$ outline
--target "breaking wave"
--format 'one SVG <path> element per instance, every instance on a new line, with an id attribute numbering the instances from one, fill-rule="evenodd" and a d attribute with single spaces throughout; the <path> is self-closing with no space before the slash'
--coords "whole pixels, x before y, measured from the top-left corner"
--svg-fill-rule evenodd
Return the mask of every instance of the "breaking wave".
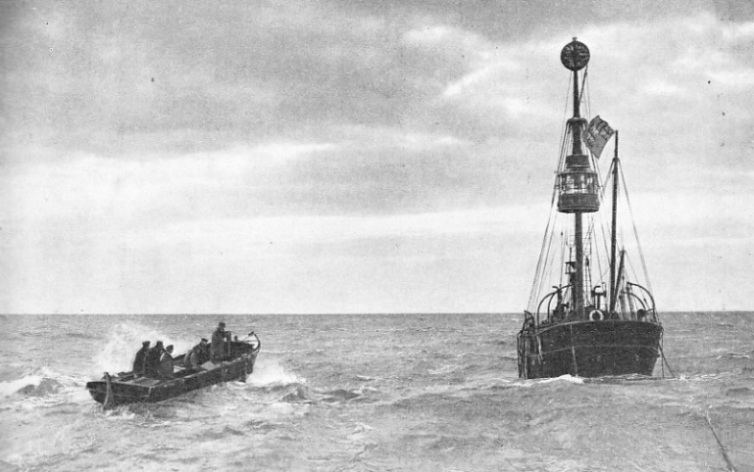
<path id="1" fill-rule="evenodd" d="M 161 340 L 164 346 L 173 345 L 175 349 L 174 355 L 182 354 L 188 351 L 198 342 L 200 338 L 195 340 L 180 339 L 172 337 L 152 328 L 133 321 L 124 321 L 111 327 L 107 334 L 102 348 L 94 358 L 93 363 L 94 367 L 93 374 L 100 375 L 105 371 L 114 372 L 131 371 L 134 354 L 141 348 L 143 341 L 149 340 L 152 346 L 156 345 L 156 341 Z"/>
<path id="2" fill-rule="evenodd" d="M 299 384 L 305 384 L 306 380 L 293 373 L 286 370 L 277 359 L 271 359 L 265 358 L 263 362 L 258 361 L 255 365 L 253 374 L 249 378 L 248 382 L 251 386 L 259 388 L 272 389 L 278 387 L 282 387 Z"/>
<path id="3" fill-rule="evenodd" d="M 83 388 L 87 379 L 63 374 L 44 367 L 28 372 L 18 379 L 0 382 L 0 396 L 9 404 L 22 404 L 28 407 L 41 402 L 50 403 L 66 403 L 70 402 L 81 403 L 89 401 L 89 393 Z"/>

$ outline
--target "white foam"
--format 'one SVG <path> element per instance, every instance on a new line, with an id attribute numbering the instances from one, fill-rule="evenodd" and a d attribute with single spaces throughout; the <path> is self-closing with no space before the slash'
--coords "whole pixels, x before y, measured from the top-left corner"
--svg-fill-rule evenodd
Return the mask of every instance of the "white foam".
<path id="1" fill-rule="evenodd" d="M 255 387 L 283 386 L 287 385 L 304 383 L 307 381 L 293 373 L 288 372 L 276 359 L 269 359 L 265 358 L 264 360 L 255 364 L 254 371 L 247 382 Z"/>
<path id="2" fill-rule="evenodd" d="M 547 384 L 555 382 L 566 382 L 579 385 L 580 384 L 584 384 L 584 379 L 580 377 L 575 377 L 568 374 L 567 374 L 554 378 L 530 379 L 517 379 L 509 384 L 514 387 L 529 388 L 538 385 Z"/>
<path id="3" fill-rule="evenodd" d="M 8 396 L 13 394 L 25 387 L 32 385 L 38 387 L 43 379 L 43 377 L 39 375 L 29 375 L 16 380 L 0 382 L 0 396 Z"/>
<path id="4" fill-rule="evenodd" d="M 45 366 L 27 370 L 24 376 L 17 379 L 0 382 L 0 397 L 14 394 L 27 387 L 39 388 L 45 384 L 53 384 L 57 386 L 56 390 L 67 393 L 80 390 L 86 380 L 57 372 Z"/>
<path id="5" fill-rule="evenodd" d="M 106 371 L 111 373 L 131 370 L 134 356 L 141 347 L 143 341 L 150 340 L 153 347 L 157 340 L 161 340 L 165 347 L 172 344 L 174 348 L 173 355 L 178 355 L 186 352 L 199 342 L 200 337 L 193 341 L 189 340 L 173 339 L 169 336 L 154 329 L 132 321 L 117 323 L 110 330 L 105 340 L 103 348 L 94 358 L 93 373 L 99 375 Z"/>
<path id="6" fill-rule="evenodd" d="M 550 378 L 536 381 L 539 383 L 549 383 L 559 381 L 563 381 L 575 384 L 583 384 L 584 380 L 583 378 L 571 376 L 570 374 L 566 374 L 560 376 L 556 378 Z"/>

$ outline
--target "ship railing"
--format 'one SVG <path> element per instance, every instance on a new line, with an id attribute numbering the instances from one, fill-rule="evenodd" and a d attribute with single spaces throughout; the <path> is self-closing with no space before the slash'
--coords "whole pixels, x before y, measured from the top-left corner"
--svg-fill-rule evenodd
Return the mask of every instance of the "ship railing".
<path id="1" fill-rule="evenodd" d="M 655 301 L 653 296 L 649 290 L 641 285 L 634 283 L 630 282 L 626 282 L 627 285 L 631 287 L 635 287 L 641 290 L 649 298 L 651 306 L 647 307 L 643 300 L 636 295 L 632 294 L 637 300 L 641 301 L 646 310 L 651 321 L 655 323 L 659 323 L 659 320 L 657 314 Z"/>
<path id="2" fill-rule="evenodd" d="M 571 286 L 570 284 L 563 286 L 553 286 L 554 291 L 544 296 L 540 302 L 537 307 L 536 314 L 536 324 L 539 325 L 540 323 L 540 314 L 543 313 L 543 305 L 547 306 L 545 311 L 546 317 L 542 322 L 548 322 L 552 321 L 552 301 L 556 296 L 560 295 L 559 299 L 562 300 L 564 299 L 563 293 Z M 556 310 L 560 308 L 562 307 L 556 307 Z"/>

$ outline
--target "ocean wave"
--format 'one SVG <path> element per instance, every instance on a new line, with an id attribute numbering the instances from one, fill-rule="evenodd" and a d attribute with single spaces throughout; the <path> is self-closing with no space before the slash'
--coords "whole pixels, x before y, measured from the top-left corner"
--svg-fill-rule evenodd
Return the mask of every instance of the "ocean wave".
<path id="1" fill-rule="evenodd" d="M 306 384 L 306 379 L 286 370 L 277 359 L 269 359 L 265 358 L 262 362 L 258 361 L 255 366 L 254 371 L 247 381 L 248 384 L 254 387 L 259 388 L 273 389 L 277 387 L 284 387 L 289 385 L 302 384 Z"/>
<path id="2" fill-rule="evenodd" d="M 42 378 L 37 382 L 32 382 L 17 390 L 14 394 L 29 396 L 41 397 L 57 393 L 65 387 L 59 382 L 53 379 L 47 378 Z"/>
<path id="3" fill-rule="evenodd" d="M 723 354 L 716 356 L 716 360 L 726 359 L 733 360 L 741 359 L 742 360 L 750 360 L 752 357 L 751 353 L 728 352 L 728 353 Z"/>
<path id="4" fill-rule="evenodd" d="M 256 419 L 252 419 L 244 423 L 243 426 L 252 430 L 265 433 L 273 431 L 280 427 L 282 423 L 277 423 L 265 420 Z"/>
<path id="5" fill-rule="evenodd" d="M 721 372 L 717 373 L 710 373 L 689 375 L 681 374 L 675 377 L 668 378 L 666 380 L 682 382 L 706 382 L 724 380 L 731 380 L 737 378 L 737 374 L 730 372 Z"/>
<path id="6" fill-rule="evenodd" d="M 112 326 L 104 341 L 104 345 L 95 356 L 93 360 L 91 374 L 101 375 L 103 371 L 113 372 L 130 371 L 135 354 L 141 347 L 143 341 L 150 340 L 153 346 L 160 339 L 164 346 L 174 345 L 174 356 L 188 352 L 199 340 L 174 339 L 162 332 L 130 320 L 118 323 Z"/>
<path id="7" fill-rule="evenodd" d="M 329 402 L 349 401 L 358 398 L 363 394 L 357 390 L 344 389 L 336 389 L 324 392 L 323 396 L 322 401 Z"/>
<path id="8" fill-rule="evenodd" d="M 282 402 L 291 403 L 308 403 L 313 402 L 312 397 L 311 391 L 307 387 L 303 385 L 298 385 L 293 389 L 288 391 L 288 393 L 280 399 Z"/>
<path id="9" fill-rule="evenodd" d="M 66 393 L 79 392 L 85 383 L 85 379 L 60 373 L 46 367 L 33 369 L 28 370 L 19 378 L 0 382 L 0 397 L 5 397 L 16 395 L 31 397 L 45 397 L 61 393 Z"/>
<path id="10" fill-rule="evenodd" d="M 634 382 L 647 381 L 651 382 L 664 380 L 662 378 L 649 376 L 638 374 L 628 374 L 624 375 L 608 376 L 589 378 L 582 379 L 587 383 L 594 384 L 621 384 L 627 382 Z"/>
<path id="11" fill-rule="evenodd" d="M 462 386 L 462 390 L 480 391 L 482 392 L 492 390 L 501 390 L 510 388 L 515 386 L 519 379 L 513 380 L 502 378 L 497 374 L 491 373 L 487 373 L 468 380 L 466 384 Z"/>
<path id="12" fill-rule="evenodd" d="M 584 378 L 576 376 L 573 376 L 569 374 L 565 374 L 555 378 L 537 379 L 533 382 L 536 384 L 547 384 L 557 382 L 565 382 L 575 384 L 584 384 Z"/>
<path id="13" fill-rule="evenodd" d="M 139 416 L 137 411 L 135 411 L 136 405 L 120 405 L 115 408 L 110 410 L 104 411 L 104 417 L 111 421 L 131 421 L 135 419 Z"/>
<path id="14" fill-rule="evenodd" d="M 69 414 L 72 408 L 77 409 L 89 403 L 90 395 L 85 389 L 83 379 L 68 376 L 56 375 L 38 371 L 14 380 L 0 382 L 0 409 L 7 411 L 31 411 L 40 409 L 49 410 L 50 414 Z"/>
<path id="15" fill-rule="evenodd" d="M 585 383 L 585 379 L 577 376 L 571 376 L 569 373 L 561 376 L 552 378 L 532 379 L 520 379 L 512 384 L 519 387 L 528 388 L 551 384 L 566 383 L 580 385 Z"/>
<path id="16" fill-rule="evenodd" d="M 365 382 L 370 382 L 374 381 L 381 380 L 381 378 L 364 375 L 356 375 L 352 378 L 356 381 Z"/>
<path id="17" fill-rule="evenodd" d="M 445 375 L 453 373 L 458 371 L 464 369 L 460 366 L 449 364 L 439 366 L 438 368 L 428 370 L 428 374 L 433 375 Z"/>
<path id="18" fill-rule="evenodd" d="M 730 388 L 725 390 L 725 396 L 742 396 L 748 398 L 752 396 L 752 389 L 747 387 L 736 387 Z"/>
<path id="19" fill-rule="evenodd" d="M 0 382 L 0 396 L 6 397 L 17 393 L 24 394 L 39 387 L 45 379 L 45 381 L 51 380 L 38 375 L 30 375 L 19 379 L 8 381 Z"/>
<path id="20" fill-rule="evenodd" d="M 53 338 L 58 337 L 78 339 L 100 339 L 97 335 L 89 333 L 75 332 L 65 332 L 67 333 L 62 333 L 53 337 Z"/>

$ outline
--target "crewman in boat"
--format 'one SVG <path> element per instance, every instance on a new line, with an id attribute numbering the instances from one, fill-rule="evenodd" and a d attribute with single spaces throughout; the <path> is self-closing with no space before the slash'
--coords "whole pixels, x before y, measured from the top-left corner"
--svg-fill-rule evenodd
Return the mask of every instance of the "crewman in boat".
<path id="1" fill-rule="evenodd" d="M 226 356 L 226 340 L 230 337 L 230 333 L 225 330 L 225 322 L 220 322 L 217 329 L 213 332 L 210 351 L 212 361 L 214 362 L 223 360 Z"/>
<path id="2" fill-rule="evenodd" d="M 150 341 L 144 341 L 142 344 L 142 348 L 137 352 L 133 364 L 133 374 L 138 377 L 145 375 L 145 363 L 148 352 L 150 348 Z"/>
<path id="3" fill-rule="evenodd" d="M 210 350 L 210 344 L 208 339 L 202 337 L 203 343 L 201 341 L 200 344 L 202 348 L 202 355 L 201 359 L 205 362 L 209 361 L 211 359 Z"/>
<path id="4" fill-rule="evenodd" d="M 149 350 L 146 356 L 145 363 L 145 376 L 153 378 L 158 378 L 160 373 L 160 361 L 162 354 L 165 350 L 162 341 L 158 340 L 155 345 L 155 346 L 150 349 Z"/>
<path id="5" fill-rule="evenodd" d="M 167 379 L 173 378 L 174 368 L 174 362 L 172 357 L 172 353 L 174 349 L 172 345 L 168 345 L 162 353 L 160 357 L 159 364 L 159 374 L 160 378 Z"/>
<path id="6" fill-rule="evenodd" d="M 201 365 L 209 360 L 209 356 L 208 349 L 209 347 L 207 338 L 202 338 L 199 344 L 198 344 L 192 348 L 188 355 L 188 362 L 186 363 L 191 369 L 196 370 L 201 370 Z"/>

